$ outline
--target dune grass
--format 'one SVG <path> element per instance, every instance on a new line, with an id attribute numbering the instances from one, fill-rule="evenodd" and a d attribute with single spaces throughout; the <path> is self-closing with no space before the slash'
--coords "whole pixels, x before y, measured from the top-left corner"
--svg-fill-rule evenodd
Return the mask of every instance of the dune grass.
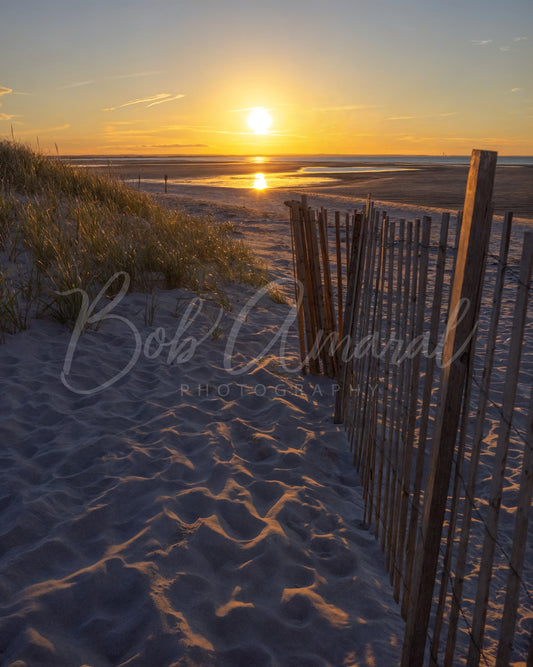
<path id="1" fill-rule="evenodd" d="M 4 259 L 0 265 L 0 336 L 26 327 L 31 314 L 48 313 L 65 324 L 75 322 L 79 309 L 79 294 L 64 297 L 57 293 L 80 288 L 94 295 L 117 271 L 126 271 L 130 277 L 132 290 L 150 293 L 156 286 L 170 289 L 179 287 L 222 295 L 225 283 L 240 282 L 256 286 L 267 283 L 266 272 L 246 246 L 233 237 L 231 223 L 216 223 L 209 218 L 196 218 L 161 207 L 147 195 L 134 190 L 114 179 L 94 175 L 35 152 L 25 146 L 4 140 L 0 144 L 0 251 Z"/>

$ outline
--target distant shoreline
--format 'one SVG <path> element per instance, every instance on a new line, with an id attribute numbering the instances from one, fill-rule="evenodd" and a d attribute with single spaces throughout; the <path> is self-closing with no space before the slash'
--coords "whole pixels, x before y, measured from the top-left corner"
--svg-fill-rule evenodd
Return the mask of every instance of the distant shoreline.
<path id="1" fill-rule="evenodd" d="M 318 183 L 295 181 L 290 187 L 274 188 L 268 191 L 293 192 L 298 191 L 358 199 L 365 198 L 370 192 L 375 199 L 403 204 L 456 210 L 462 208 L 469 164 L 444 164 L 415 162 L 412 156 L 404 156 L 404 161 L 395 162 L 380 155 L 372 159 L 308 157 L 304 159 L 266 158 L 264 163 L 258 159 L 224 156 L 209 161 L 204 158 L 123 158 L 93 157 L 94 171 L 113 175 L 124 180 L 141 180 L 142 189 L 160 190 L 165 174 L 169 180 L 169 191 L 177 194 L 193 186 L 200 197 L 202 192 L 207 195 L 213 187 L 196 179 L 218 179 L 216 185 L 220 188 L 220 179 L 263 173 L 265 176 L 283 173 L 294 174 L 302 167 L 319 166 L 387 166 L 391 168 L 411 167 L 402 171 L 339 173 L 334 175 L 335 180 Z M 497 168 L 494 195 L 495 215 L 501 215 L 510 209 L 516 217 L 533 219 L 533 157 L 531 164 L 516 165 L 504 164 L 506 158 L 501 158 Z M 85 164 L 80 157 L 68 161 L 74 164 Z"/>
<path id="2" fill-rule="evenodd" d="M 59 156 L 67 162 L 89 161 L 106 163 L 110 161 L 115 162 L 172 160 L 177 163 L 184 162 L 192 163 L 203 162 L 215 163 L 220 162 L 248 162 L 255 163 L 259 160 L 266 162 L 299 162 L 312 163 L 337 162 L 358 164 L 367 163 L 386 163 L 433 164 L 470 164 L 470 155 L 403 155 L 399 154 L 379 155 L 342 155 L 328 154 L 260 155 L 255 154 L 243 155 L 222 155 L 164 154 L 154 155 L 132 154 L 84 154 Z M 498 155 L 498 161 L 499 165 L 533 165 L 533 155 L 526 156 Z"/>

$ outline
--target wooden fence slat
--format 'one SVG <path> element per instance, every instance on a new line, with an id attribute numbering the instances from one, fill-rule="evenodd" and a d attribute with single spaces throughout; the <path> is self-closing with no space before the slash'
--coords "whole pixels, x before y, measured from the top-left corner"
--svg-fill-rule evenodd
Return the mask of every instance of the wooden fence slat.
<path id="1" fill-rule="evenodd" d="M 368 241 L 366 245 L 365 260 L 361 277 L 361 301 L 359 321 L 359 328 L 354 331 L 353 343 L 362 340 L 367 333 L 369 317 L 369 309 L 368 305 L 371 298 L 373 268 L 374 262 L 375 232 L 374 225 L 375 211 L 370 209 L 367 221 L 366 237 Z M 354 465 L 360 470 L 362 452 L 361 447 L 362 428 L 360 426 L 356 431 L 356 424 L 360 425 L 359 417 L 362 413 L 365 403 L 365 397 L 360 390 L 362 386 L 364 377 L 363 372 L 363 366 L 365 359 L 354 358 L 354 387 L 358 394 L 358 400 L 353 406 L 352 412 L 348 418 L 348 433 L 354 449 Z"/>
<path id="2" fill-rule="evenodd" d="M 314 320 L 312 306 L 310 301 L 311 285 L 311 272 L 306 251 L 303 235 L 303 227 L 301 207 L 298 202 L 289 202 L 294 218 L 294 227 L 293 225 L 299 284 L 302 291 L 302 305 L 304 318 L 305 338 L 305 355 L 308 360 L 308 366 L 311 373 L 318 373 L 318 367 L 315 359 L 309 357 L 309 353 L 313 344 L 314 338 Z"/>
<path id="3" fill-rule="evenodd" d="M 336 355 L 334 346 L 334 336 L 336 325 L 333 301 L 329 256 L 327 220 L 327 212 L 324 208 L 318 218 L 318 224 L 324 283 L 325 332 L 328 343 L 325 349 L 328 376 L 335 377 L 337 370 Z"/>
<path id="4" fill-rule="evenodd" d="M 524 451 L 522 465 L 522 471 L 516 511 L 507 587 L 502 619 L 500 638 L 497 655 L 497 667 L 506 667 L 510 663 L 519 599 L 521 579 L 524 563 L 528 532 L 529 519 L 533 490 L 533 387 L 532 389 L 529 404 Z"/>
<path id="5" fill-rule="evenodd" d="M 402 602 L 402 617 L 406 620 L 409 603 L 418 525 L 419 510 L 420 504 L 428 430 L 430 405 L 434 386 L 433 380 L 436 361 L 435 357 L 438 340 L 446 262 L 448 232 L 449 228 L 449 213 L 443 213 L 441 220 L 439 243 L 432 297 L 432 308 L 430 322 L 424 385 L 420 421 L 420 426 L 417 443 L 417 452 L 413 485 L 411 508 L 406 548 L 405 584 Z"/>
<path id="6" fill-rule="evenodd" d="M 442 629 L 444 618 L 452 560 L 460 495 L 460 487 L 463 477 L 463 469 L 465 448 L 470 411 L 472 380 L 474 371 L 475 339 L 469 355 L 469 361 L 466 384 L 464 392 L 460 427 L 456 458 L 453 489 L 449 509 L 447 524 L 447 533 L 446 546 L 440 580 L 438 601 L 436 607 L 435 618 L 430 649 L 430 664 L 434 667 L 439 667 L 438 656 Z"/>
<path id="7" fill-rule="evenodd" d="M 310 335 L 307 341 L 307 353 L 309 360 L 309 365 L 311 374 L 320 374 L 320 361 L 316 351 L 318 333 L 320 329 L 319 314 L 316 295 L 315 276 L 312 251 L 310 245 L 310 237 L 306 220 L 307 210 L 303 205 L 299 205 L 299 237 L 301 245 L 300 248 L 304 264 L 305 286 L 309 310 L 309 325 Z"/>
<path id="8" fill-rule="evenodd" d="M 347 381 L 351 374 L 351 362 L 348 358 L 348 354 L 353 338 L 354 323 L 358 313 L 358 303 L 360 291 L 360 278 L 364 244 L 365 230 L 359 215 L 355 222 L 352 244 L 354 251 L 351 255 L 347 281 L 346 301 L 342 335 L 341 358 L 339 362 L 339 391 L 337 391 L 334 423 L 345 421 L 348 394 Z"/>
<path id="9" fill-rule="evenodd" d="M 451 270 L 450 275 L 452 279 L 455 274 L 456 264 L 457 263 L 458 253 L 462 224 L 463 212 L 458 210 L 456 217 L 455 224 L 454 236 L 453 255 Z M 452 296 L 451 284 L 448 296 L 448 312 L 450 309 L 450 307 Z"/>
<path id="10" fill-rule="evenodd" d="M 306 358 L 304 323 L 303 296 L 303 282 L 304 278 L 301 274 L 299 264 L 300 257 L 297 253 L 295 245 L 295 232 L 296 218 L 298 215 L 298 209 L 294 206 L 295 202 L 287 202 L 284 203 L 289 207 L 290 217 L 291 251 L 293 267 L 294 285 L 294 291 L 295 301 L 298 311 L 298 328 L 299 336 L 300 358 L 302 371 L 304 374 L 308 370 Z"/>
<path id="11" fill-rule="evenodd" d="M 385 317 L 386 325 L 386 332 L 385 339 L 387 344 L 387 348 L 385 356 L 385 365 L 383 385 L 384 389 L 383 400 L 384 405 L 383 416 L 381 422 L 381 447 L 385 461 L 385 478 L 383 482 L 383 489 L 382 493 L 384 506 L 380 513 L 384 517 L 381 521 L 381 548 L 385 551 L 385 538 L 389 500 L 389 491 L 391 471 L 391 457 L 390 438 L 388 437 L 387 424 L 390 411 L 388 408 L 390 366 L 391 358 L 391 347 L 389 344 L 391 339 L 392 321 L 393 292 L 394 288 L 394 264 L 395 252 L 394 241 L 396 234 L 396 223 L 392 222 L 389 240 L 389 268 L 387 280 L 387 309 Z M 379 520 L 376 527 L 376 537 L 378 536 L 379 526 Z"/>
<path id="12" fill-rule="evenodd" d="M 434 432 L 429 476 L 424 503 L 422 538 L 417 559 L 416 576 L 411 597 L 402 656 L 402 667 L 422 667 L 424 657 L 430 613 L 449 483 L 465 378 L 467 368 L 463 353 L 468 346 L 477 318 L 474 306 L 477 302 L 480 289 L 479 274 L 487 248 L 490 233 L 489 212 L 493 188 L 497 156 L 496 152 L 473 150 L 468 178 L 460 242 L 452 291 L 450 328 L 447 329 L 443 354 L 442 391 Z M 458 311 L 462 308 L 464 316 L 460 320 Z M 465 303 L 470 305 L 465 310 Z"/>
<path id="13" fill-rule="evenodd" d="M 364 521 L 369 525 L 371 521 L 373 508 L 374 490 L 376 482 L 376 411 L 376 404 L 378 396 L 378 359 L 375 353 L 375 347 L 379 349 L 380 339 L 378 334 L 376 344 L 372 343 L 372 350 L 368 353 L 367 376 L 365 388 L 367 399 L 367 410 L 366 419 L 368 423 L 366 436 L 367 442 L 367 474 L 365 500 Z M 370 332 L 374 339 L 378 330 L 376 323 L 380 323 L 379 332 L 381 328 L 381 322 L 383 287 L 383 279 L 387 232 L 386 216 L 383 212 L 380 217 L 381 227 L 376 227 L 376 250 L 377 264 L 375 272 L 375 281 L 373 309 Z"/>
<path id="14" fill-rule="evenodd" d="M 420 375 L 420 365 L 422 349 L 420 348 L 413 360 L 410 376 L 408 415 L 406 430 L 406 449 L 404 462 L 403 479 L 399 525 L 398 566 L 400 573 L 403 569 L 404 550 L 407 534 L 407 518 L 409 507 L 414 439 L 418 400 L 418 390 Z M 411 341 L 416 340 L 422 336 L 425 316 L 426 296 L 428 278 L 429 256 L 429 247 L 431 231 L 431 218 L 424 215 L 421 243 L 420 276 L 416 298 L 416 311 L 413 318 L 414 325 L 411 332 Z M 400 576 L 398 577 L 395 595 L 399 595 Z M 415 283 L 412 291 L 416 291 Z M 418 246 L 415 251 L 418 255 Z"/>
<path id="15" fill-rule="evenodd" d="M 469 651 L 467 663 L 468 667 L 478 666 L 483 641 L 494 555 L 498 521 L 503 489 L 509 437 L 516 394 L 524 330 L 527 312 L 527 305 L 533 265 L 533 233 L 525 233 L 519 276 L 519 283 L 514 314 L 506 376 L 503 395 L 502 416 L 496 449 L 494 456 L 494 466 L 489 495 L 489 502 L 485 524 L 485 533 L 482 556 L 478 577 L 478 582 L 471 630 Z"/>
<path id="16" fill-rule="evenodd" d="M 347 266 L 350 267 L 351 257 L 351 249 L 350 226 L 350 214 L 346 212 L 345 219 L 345 238 L 346 254 L 346 258 Z"/>
<path id="17" fill-rule="evenodd" d="M 398 480 L 399 456 L 398 426 L 400 410 L 399 381 L 399 370 L 397 362 L 393 360 L 392 386 L 391 425 L 390 435 L 391 439 L 391 475 L 389 495 L 388 523 L 385 547 L 386 551 L 386 568 L 391 573 L 392 561 L 393 530 L 395 515 L 395 502 Z M 399 221 L 399 243 L 397 277 L 395 290 L 396 300 L 394 329 L 397 339 L 401 345 L 402 337 L 402 312 L 404 283 L 403 273 L 406 241 L 405 236 L 406 223 L 404 218 Z"/>
<path id="18" fill-rule="evenodd" d="M 368 226 L 369 220 L 365 213 L 354 215 L 354 226 L 352 232 L 350 259 L 350 280 L 353 280 L 353 297 L 349 305 L 346 309 L 344 326 L 346 330 L 346 318 L 349 312 L 349 321 L 348 334 L 346 339 L 347 351 L 353 353 L 353 346 L 356 340 L 361 317 L 362 284 L 365 268 L 367 238 L 369 231 Z M 351 438 L 353 403 L 349 401 L 354 385 L 354 373 L 355 359 L 350 358 L 348 363 L 344 367 L 344 373 L 342 377 L 342 403 L 343 417 L 348 439 L 353 450 L 353 444 Z"/>
<path id="19" fill-rule="evenodd" d="M 380 390 L 376 387 L 380 381 L 381 353 L 381 348 L 383 325 L 383 311 L 387 293 L 385 288 L 387 272 L 390 267 L 391 260 L 389 248 L 391 244 L 391 231 L 393 224 L 385 215 L 382 231 L 381 254 L 382 254 L 378 309 L 376 314 L 378 325 L 378 339 L 377 348 L 380 356 L 374 360 L 375 366 L 374 376 L 372 381 L 375 393 Z M 375 467 L 376 469 L 375 478 L 376 490 L 375 517 L 376 537 L 379 531 L 382 494 L 383 474 L 385 459 L 383 426 L 382 422 L 379 438 L 377 428 L 380 416 L 386 413 L 387 390 L 384 380 L 381 384 L 381 408 L 373 417 L 373 422 L 375 429 L 372 435 L 374 442 L 374 449 L 376 453 Z M 370 512 L 369 525 L 371 522 L 372 506 Z"/>
<path id="20" fill-rule="evenodd" d="M 411 329 L 412 311 L 412 293 L 414 280 L 415 266 L 418 262 L 418 247 L 414 252 L 414 244 L 419 233 L 419 219 L 407 224 L 408 231 L 404 283 L 400 337 L 402 348 L 399 358 L 398 408 L 396 433 L 397 443 L 397 474 L 392 503 L 393 523 L 392 527 L 393 533 L 391 545 L 391 579 L 394 589 L 394 597 L 397 603 L 399 598 L 401 572 L 398 566 L 399 523 L 404 469 L 405 451 L 408 446 L 406 439 L 406 426 L 408 406 L 407 388 L 409 384 L 409 376 L 410 364 L 405 354 L 405 350 Z"/>
<path id="21" fill-rule="evenodd" d="M 323 367 L 329 375 L 330 372 L 329 361 L 325 348 L 322 344 L 325 333 L 327 329 L 324 300 L 322 285 L 320 261 L 320 257 L 317 236 L 317 223 L 315 212 L 308 209 L 304 210 L 304 221 L 308 243 L 308 249 L 312 274 L 313 299 L 316 310 L 316 352 L 317 358 L 321 358 Z"/>
<path id="22" fill-rule="evenodd" d="M 453 667 L 457 631 L 466 565 L 470 531 L 476 486 L 476 479 L 484 432 L 486 411 L 493 366 L 504 285 L 505 274 L 512 227 L 512 213 L 507 213 L 504 218 L 500 241 L 499 258 L 492 301 L 491 319 L 488 328 L 486 350 L 479 394 L 473 438 L 470 447 L 470 465 L 462 513 L 461 533 L 456 559 L 451 606 L 449 614 L 447 641 L 444 662 L 445 667 Z"/>
<path id="23" fill-rule="evenodd" d="M 336 251 L 337 286 L 338 321 L 338 329 L 339 337 L 342 337 L 343 325 L 343 283 L 342 274 L 343 274 L 340 233 L 340 214 L 337 210 L 335 213 L 335 229 Z"/>
<path id="24" fill-rule="evenodd" d="M 357 380 L 357 386 L 362 392 L 363 399 L 360 403 L 360 407 L 357 434 L 359 456 L 357 465 L 361 470 L 361 479 L 365 500 L 368 492 L 368 451 L 369 445 L 367 433 L 368 425 L 369 389 L 370 371 L 372 356 L 368 351 L 358 362 L 359 373 Z M 361 341 L 371 334 L 374 309 L 372 307 L 376 290 L 375 284 L 376 278 L 376 265 L 378 241 L 380 216 L 378 211 L 374 211 L 372 216 L 371 227 L 370 259 L 366 279 L 365 297 L 362 305 L 363 315 L 363 328 L 361 332 Z"/>

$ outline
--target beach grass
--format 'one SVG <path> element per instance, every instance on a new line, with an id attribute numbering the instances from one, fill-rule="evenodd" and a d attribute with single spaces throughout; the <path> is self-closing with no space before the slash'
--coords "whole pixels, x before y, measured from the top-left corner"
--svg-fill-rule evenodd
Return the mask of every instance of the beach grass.
<path id="1" fill-rule="evenodd" d="M 62 323 L 73 324 L 76 320 L 81 300 L 80 292 L 65 296 L 60 293 L 80 288 L 93 296 L 117 272 L 127 272 L 130 277 L 130 290 L 149 293 L 156 288 L 172 289 L 182 287 L 201 293 L 209 292 L 223 298 L 225 284 L 236 282 L 257 286 L 267 283 L 266 270 L 242 242 L 235 239 L 231 223 L 215 223 L 210 217 L 194 217 L 162 207 L 147 195 L 134 190 L 115 179 L 89 173 L 10 141 L 2 141 L 0 145 L 0 251 L 5 258 L 0 273 L 0 337 L 27 327 L 29 315 L 50 314 Z"/>

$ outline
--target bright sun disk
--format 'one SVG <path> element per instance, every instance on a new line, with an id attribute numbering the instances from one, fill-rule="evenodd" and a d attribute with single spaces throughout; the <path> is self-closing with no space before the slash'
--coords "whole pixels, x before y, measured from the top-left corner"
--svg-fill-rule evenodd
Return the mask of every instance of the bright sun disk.
<path id="1" fill-rule="evenodd" d="M 255 108 L 249 115 L 247 120 L 250 128 L 257 134 L 266 134 L 268 131 L 272 123 L 272 119 L 269 113 L 266 109 L 262 108 Z"/>

